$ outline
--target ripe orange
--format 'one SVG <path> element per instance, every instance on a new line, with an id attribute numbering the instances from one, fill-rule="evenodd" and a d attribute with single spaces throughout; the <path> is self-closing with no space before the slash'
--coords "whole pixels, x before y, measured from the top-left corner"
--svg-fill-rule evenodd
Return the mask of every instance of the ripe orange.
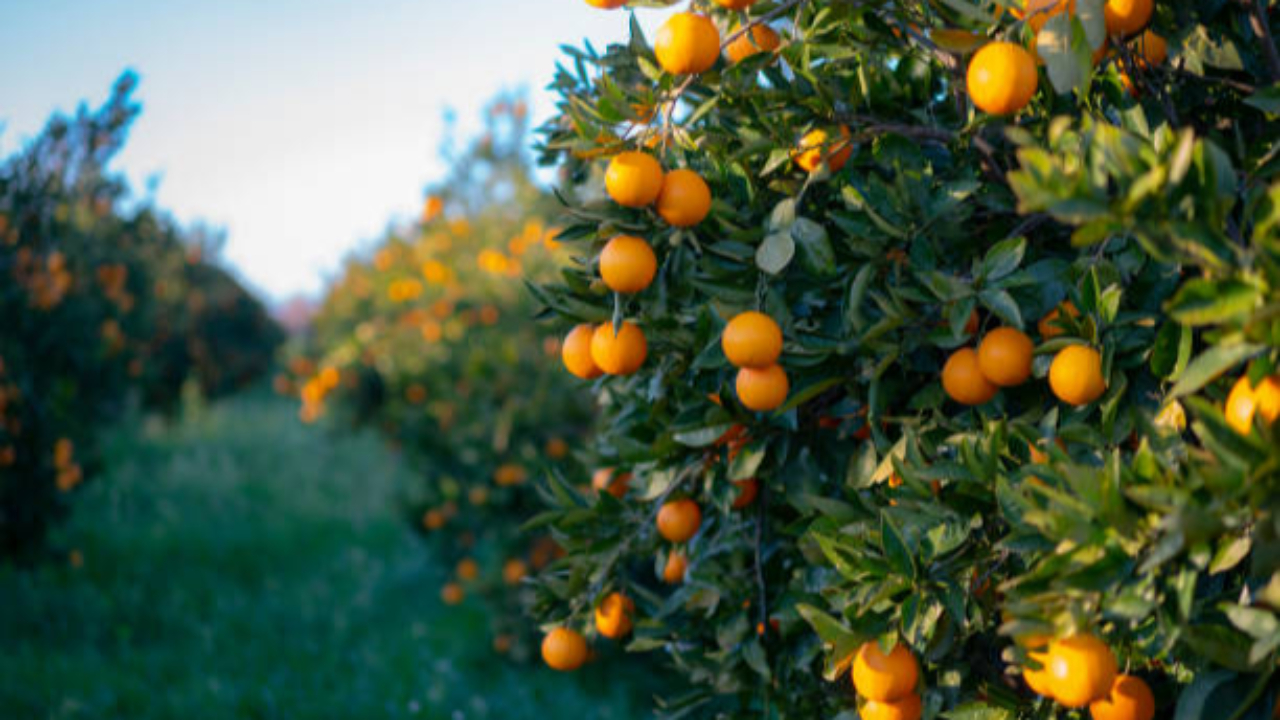
<path id="1" fill-rule="evenodd" d="M 1255 415 L 1260 415 L 1268 424 L 1274 422 L 1280 414 L 1280 374 L 1274 374 L 1262 379 L 1256 387 L 1251 387 L 1248 375 L 1241 376 L 1231 389 L 1224 407 L 1224 416 L 1229 426 L 1242 435 L 1247 435 L 1252 432 Z"/>
<path id="2" fill-rule="evenodd" d="M 969 318 L 966 321 L 964 328 L 964 333 L 968 335 L 972 335 L 977 333 L 980 327 L 980 318 L 976 309 L 971 311 Z"/>
<path id="3" fill-rule="evenodd" d="M 789 389 L 789 382 L 785 370 L 779 365 L 775 364 L 764 368 L 741 368 L 737 375 L 735 385 L 738 396 L 743 405 L 749 409 L 760 412 L 771 411 L 781 406 L 786 400 Z"/>
<path id="4" fill-rule="evenodd" d="M 1052 698 L 1052 684 L 1048 669 L 1049 655 L 1044 652 L 1032 652 L 1028 655 L 1042 667 L 1038 670 L 1023 668 L 1023 678 L 1030 689 L 1038 695 Z"/>
<path id="5" fill-rule="evenodd" d="M 1065 334 L 1067 331 L 1058 325 L 1057 321 L 1063 311 L 1072 318 L 1078 318 L 1080 314 L 1077 308 L 1070 300 L 1066 300 L 1049 312 L 1039 321 L 1037 328 L 1042 338 L 1047 340 Z"/>
<path id="6" fill-rule="evenodd" d="M 709 212 L 712 200 L 709 187 L 702 177 L 695 172 L 687 169 L 678 169 L 667 173 L 664 177 L 656 208 L 659 215 L 669 224 L 676 227 L 691 227 L 701 222 Z"/>
<path id="7" fill-rule="evenodd" d="M 591 346 L 592 359 L 601 370 L 612 375 L 627 375 L 633 373 L 641 367 L 647 355 L 647 342 L 642 330 L 630 322 L 626 320 L 615 334 L 612 323 L 604 323 L 598 326 L 593 334 Z"/>
<path id="8" fill-rule="evenodd" d="M 616 292 L 628 294 L 642 291 L 650 285 L 656 273 L 657 267 L 657 259 L 650 245 L 643 239 L 627 235 L 620 235 L 610 240 L 603 249 L 599 257 L 599 267 L 601 276 L 607 286 Z"/>
<path id="9" fill-rule="evenodd" d="M 468 558 L 463 558 L 456 566 L 455 571 L 457 575 L 461 580 L 468 581 L 474 580 L 479 574 L 479 565 L 474 559 Z"/>
<path id="10" fill-rule="evenodd" d="M 852 665 L 852 679 L 858 694 L 867 699 L 882 702 L 890 702 L 902 699 L 914 693 L 917 685 L 919 671 L 916 659 L 904 645 L 897 643 L 888 655 L 881 651 L 878 642 L 872 641 L 863 644 L 857 652 Z"/>
<path id="11" fill-rule="evenodd" d="M 693 500 L 685 498 L 666 502 L 661 508 L 657 516 L 656 522 L 659 533 L 667 540 L 674 543 L 684 543 L 695 536 L 701 525 L 702 516 L 699 506 Z"/>
<path id="12" fill-rule="evenodd" d="M 591 325 L 583 323 L 574 327 L 563 340 L 561 351 L 563 364 L 570 373 L 579 378 L 589 380 L 600 376 L 603 372 L 596 364 L 591 355 L 592 338 L 595 330 Z"/>
<path id="13" fill-rule="evenodd" d="M 759 488 L 759 481 L 755 478 L 748 478 L 743 480 L 733 481 L 733 483 L 739 490 L 738 494 L 731 506 L 734 509 L 743 509 L 751 505 L 754 501 L 758 494 Z"/>
<path id="14" fill-rule="evenodd" d="M 967 73 L 967 88 L 974 105 L 984 112 L 995 115 L 1006 115 L 1018 112 L 1030 102 L 1038 87 L 1038 73 L 1033 56 L 1022 46 L 1010 42 L 996 41 L 983 46 L 971 59 Z"/>
<path id="15" fill-rule="evenodd" d="M 667 584 L 678 584 L 683 582 L 688 566 L 688 561 L 687 556 L 680 552 L 676 551 L 672 551 L 668 556 L 662 572 L 662 579 Z"/>
<path id="16" fill-rule="evenodd" d="M 737 63 L 760 52 L 772 52 L 780 46 L 781 40 L 777 32 L 769 26 L 764 24 L 751 26 L 750 31 L 744 32 L 728 44 L 724 52 L 732 63 Z M 740 28 L 735 27 L 734 33 L 739 32 Z"/>
<path id="17" fill-rule="evenodd" d="M 1026 381 L 1031 375 L 1034 344 L 1027 335 L 1016 329 L 1007 327 L 1001 327 L 987 333 L 979 345 L 977 353 L 980 371 L 986 379 L 997 386 L 1006 387 L 1016 386 Z"/>
<path id="18" fill-rule="evenodd" d="M 777 323 L 768 315 L 754 311 L 747 311 L 737 315 L 730 320 L 722 334 L 722 348 L 730 362 L 737 367 L 763 368 L 776 364 L 782 350 L 783 338 L 781 330 Z"/>
<path id="19" fill-rule="evenodd" d="M 646 153 L 634 151 L 618 153 L 611 161 L 606 171 L 605 182 L 607 194 L 621 206 L 636 208 L 648 206 L 656 200 L 662 187 L 663 173 L 661 166 L 656 159 Z"/>
<path id="20" fill-rule="evenodd" d="M 759 0 L 715 0 L 716 3 L 722 7 L 731 10 L 744 10 L 755 4 Z"/>
<path id="21" fill-rule="evenodd" d="M 615 9 L 626 4 L 627 0 L 586 0 L 586 3 L 591 6 L 602 9 Z"/>
<path id="22" fill-rule="evenodd" d="M 1062 705 L 1072 708 L 1082 707 L 1098 699 L 1106 697 L 1118 672 L 1117 661 L 1110 649 L 1095 636 L 1083 634 L 1057 640 L 1051 643 L 1048 650 L 1048 660 L 1046 664 L 1052 696 Z"/>
<path id="23" fill-rule="evenodd" d="M 630 598 L 619 592 L 613 592 L 606 597 L 595 610 L 595 621 L 598 632 L 605 637 L 612 639 L 620 639 L 630 633 L 633 626 L 633 616 L 635 612 L 635 604 Z"/>
<path id="24" fill-rule="evenodd" d="M 922 715 L 922 703 L 919 695 L 914 693 L 895 701 L 877 701 L 873 700 L 866 702 L 860 711 L 861 720 L 919 720 Z"/>
<path id="25" fill-rule="evenodd" d="M 998 387 L 989 381 L 981 372 L 978 353 L 967 347 L 954 351 L 944 365 L 941 376 L 943 387 L 947 395 L 960 404 L 973 406 L 985 404 L 995 397 Z"/>
<path id="26" fill-rule="evenodd" d="M 511 585 L 516 585 L 528 575 L 528 568 L 522 560 L 513 558 L 509 560 L 504 564 L 503 571 L 503 579 L 506 584 Z"/>
<path id="27" fill-rule="evenodd" d="M 1147 28 L 1135 41 L 1141 59 L 1140 63 L 1149 67 L 1163 64 L 1168 55 L 1168 46 L 1165 39 Z"/>
<path id="28" fill-rule="evenodd" d="M 592 482 L 593 488 L 600 492 L 607 492 L 615 497 L 620 499 L 625 496 L 629 488 L 629 483 L 632 477 L 632 473 L 625 473 L 615 476 L 615 468 L 600 468 L 593 473 Z"/>
<path id="29" fill-rule="evenodd" d="M 553 629 L 544 639 L 541 648 L 542 656 L 547 665 L 553 669 L 560 671 L 573 671 L 582 666 L 587 657 L 587 648 L 585 640 L 581 634 L 574 630 L 562 627 Z"/>
<path id="30" fill-rule="evenodd" d="M 1098 351 L 1084 345 L 1069 345 L 1058 352 L 1051 364 L 1049 372 L 1049 382 L 1054 395 L 1060 400 L 1070 405 L 1079 406 L 1094 402 L 1106 392 L 1106 383 L 1102 373 L 1102 359 Z"/>
<path id="31" fill-rule="evenodd" d="M 1075 0 L 1026 0 L 1022 11 L 1014 11 L 1015 16 L 1020 18 L 1025 16 L 1029 27 L 1038 34 L 1050 17 L 1066 12 L 1074 14 L 1075 10 Z"/>
<path id="32" fill-rule="evenodd" d="M 1107 0 L 1103 9 L 1106 31 L 1109 36 L 1129 36 L 1142 30 L 1150 21 L 1154 7 L 1153 0 Z"/>
<path id="33" fill-rule="evenodd" d="M 441 590 L 441 598 L 444 603 L 448 605 L 458 605 L 463 601 L 465 594 L 461 586 L 456 583 L 451 582 L 444 585 Z"/>
<path id="34" fill-rule="evenodd" d="M 842 138 L 838 141 L 830 141 L 826 130 L 814 129 L 804 135 L 801 139 L 797 149 L 792 152 L 792 158 L 798 166 L 808 172 L 812 172 L 820 166 L 825 157 L 826 163 L 831 172 L 837 172 L 845 165 L 852 153 L 849 128 L 841 125 L 840 132 Z"/>
<path id="35" fill-rule="evenodd" d="M 1090 714 L 1094 720 L 1153 720 L 1155 713 L 1155 698 L 1149 686 L 1140 678 L 1128 675 L 1117 675 L 1107 696 L 1090 704 Z"/>
<path id="36" fill-rule="evenodd" d="M 692 74 L 701 73 L 709 69 L 715 64 L 720 52 L 720 35 L 712 21 L 705 16 L 687 12 L 673 14 L 660 28 L 655 36 L 654 49 L 659 64 L 670 74 Z"/>

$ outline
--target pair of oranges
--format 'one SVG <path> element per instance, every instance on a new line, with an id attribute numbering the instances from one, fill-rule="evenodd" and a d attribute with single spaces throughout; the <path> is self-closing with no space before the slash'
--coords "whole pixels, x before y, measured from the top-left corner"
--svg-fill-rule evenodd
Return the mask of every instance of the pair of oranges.
<path id="1" fill-rule="evenodd" d="M 568 627 L 557 627 L 548 632 L 541 645 L 541 652 L 545 663 L 553 669 L 564 672 L 576 670 L 586 662 L 589 652 L 586 640 L 580 632 Z M 611 639 L 621 639 L 632 631 L 636 608 L 633 600 L 621 592 L 615 591 L 606 596 L 595 609 L 594 616 L 596 628 L 601 636 Z"/>
<path id="2" fill-rule="evenodd" d="M 1155 699 L 1149 687 L 1141 678 L 1120 674 L 1116 657 L 1109 647 L 1100 639 L 1090 634 L 1084 633 L 1050 641 L 1042 638 L 1033 638 L 1027 644 L 1032 646 L 1029 656 L 1040 668 L 1025 668 L 1022 675 L 1028 686 L 1038 694 L 1052 699 L 1067 708 L 1082 708 L 1088 706 L 1094 720 L 1153 720 L 1155 712 Z"/>
<path id="3" fill-rule="evenodd" d="M 700 223 L 709 213 L 712 199 L 709 187 L 700 174 L 688 169 L 677 169 L 664 173 L 660 163 L 650 154 L 639 151 L 625 151 L 614 156 L 607 167 L 605 175 L 605 189 L 610 198 L 620 205 L 631 208 L 642 208 L 654 205 L 657 212 L 672 227 L 691 227 Z"/>
<path id="4" fill-rule="evenodd" d="M 851 674 L 855 690 L 865 701 L 859 712 L 862 720 L 919 720 L 922 713 L 922 702 L 917 690 L 919 678 L 919 668 L 916 659 L 906 647 L 897 643 L 889 653 L 884 653 L 877 641 L 863 643 L 854 657 Z"/>
<path id="5" fill-rule="evenodd" d="M 603 374 L 618 375 L 628 375 L 634 373 L 642 366 L 647 355 L 647 341 L 642 330 L 627 320 L 617 328 L 611 323 L 603 323 L 597 326 L 581 324 L 573 328 L 563 341 L 561 349 L 563 363 L 570 373 L 582 379 L 594 379 Z"/>
<path id="6" fill-rule="evenodd" d="M 778 364 L 783 342 L 781 329 L 771 317 L 756 311 L 746 311 L 732 318 L 722 333 L 721 344 L 726 356 L 733 365 L 739 368 L 736 378 L 735 386 L 739 399 L 746 408 L 756 411 L 771 411 L 781 406 L 786 400 L 789 390 L 789 381 L 785 370 Z"/>

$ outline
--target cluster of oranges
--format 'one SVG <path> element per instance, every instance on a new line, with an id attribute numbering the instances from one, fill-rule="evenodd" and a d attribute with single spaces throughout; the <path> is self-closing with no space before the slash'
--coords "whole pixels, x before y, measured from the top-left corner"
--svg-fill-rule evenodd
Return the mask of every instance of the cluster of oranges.
<path id="1" fill-rule="evenodd" d="M 887 655 L 877 642 L 867 642 L 860 647 L 853 658 L 851 675 L 855 689 L 864 702 L 859 715 L 864 720 L 919 720 L 922 713 L 922 703 L 917 687 L 919 680 L 919 667 L 916 659 L 904 645 L 897 643 Z"/>
<path id="2" fill-rule="evenodd" d="M 1054 700 L 1064 707 L 1075 709 L 1088 707 L 1093 720 L 1153 720 L 1155 713 L 1155 698 L 1149 686 L 1139 677 L 1119 673 L 1117 659 L 1109 647 L 1093 634 L 1076 634 L 1061 639 L 1028 638 L 1023 641 L 1030 651 L 1027 655 L 1039 668 L 1026 667 L 1023 671 L 1024 682 L 1037 694 Z"/>
<path id="3" fill-rule="evenodd" d="M 965 347 L 954 351 L 943 366 L 941 377 L 944 390 L 949 397 L 961 404 L 973 406 L 985 404 L 993 399 L 1000 389 L 1020 385 L 1031 377 L 1035 344 L 1028 335 L 1014 328 L 1001 327 L 988 332 L 976 349 Z M 1048 377 L 1051 390 L 1059 400 L 1073 406 L 1083 406 L 1095 401 L 1105 393 L 1107 386 L 1103 373 L 1102 356 L 1095 348 L 1079 344 L 1071 344 L 1058 351 L 1050 365 Z M 1047 339 L 1062 333 L 1055 323 L 1060 311 L 1072 315 L 1078 314 L 1073 304 L 1068 302 L 1053 311 L 1040 324 L 1041 335 Z"/>

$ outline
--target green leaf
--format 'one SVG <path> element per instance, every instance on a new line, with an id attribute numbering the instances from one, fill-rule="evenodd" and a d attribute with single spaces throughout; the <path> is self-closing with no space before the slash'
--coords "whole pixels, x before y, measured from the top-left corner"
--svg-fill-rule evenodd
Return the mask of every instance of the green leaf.
<path id="1" fill-rule="evenodd" d="M 797 217 L 790 228 L 791 236 L 798 246 L 802 266 L 811 273 L 820 277 L 829 277 L 836 273 L 836 263 L 835 254 L 826 229 L 818 223 L 805 217 Z"/>
<path id="2" fill-rule="evenodd" d="M 733 423 L 722 423 L 716 425 L 681 431 L 674 433 L 673 439 L 677 442 L 688 447 L 697 448 L 708 447 L 718 440 L 722 435 L 732 427 Z"/>
<path id="3" fill-rule="evenodd" d="M 1194 334 L 1190 327 L 1172 322 L 1166 322 L 1157 333 L 1150 362 L 1152 373 L 1159 377 L 1168 378 L 1176 377 L 1186 368 L 1192 350 Z"/>
<path id="4" fill-rule="evenodd" d="M 991 247 L 986 254 L 982 262 L 981 275 L 986 281 L 994 281 L 1004 277 L 1016 270 L 1021 263 L 1026 249 L 1026 238 L 1019 237 L 1004 240 Z"/>
<path id="5" fill-rule="evenodd" d="M 1020 330 L 1023 326 L 1023 320 L 1017 303 L 1009 293 L 1003 290 L 988 289 L 983 291 L 979 294 L 979 299 L 982 304 L 1003 320 L 1005 324 Z"/>
<path id="6" fill-rule="evenodd" d="M 785 270 L 792 260 L 796 249 L 794 240 L 789 232 L 776 232 L 767 236 L 756 251 L 756 264 L 759 269 L 771 275 L 776 275 Z"/>
<path id="7" fill-rule="evenodd" d="M 1180 375 L 1176 384 L 1167 396 L 1167 401 L 1196 392 L 1234 366 L 1264 350 L 1264 346 L 1245 343 L 1227 345 L 1215 345 L 1194 359 L 1188 366 L 1185 372 Z"/>
<path id="8" fill-rule="evenodd" d="M 917 572 L 914 559 L 900 530 L 887 512 L 881 512 L 881 544 L 886 558 L 895 571 L 901 576 L 914 580 Z"/>
<path id="9" fill-rule="evenodd" d="M 1248 98 L 1244 100 L 1245 104 L 1252 106 L 1268 114 L 1280 114 L 1280 84 L 1276 84 L 1268 87 L 1258 89 Z"/>
<path id="10" fill-rule="evenodd" d="M 1173 318 L 1186 325 L 1197 326 L 1221 323 L 1244 315 L 1261 304 L 1263 297 L 1261 290 L 1255 286 L 1235 279 L 1215 280 L 1200 278 L 1187 281 L 1167 304 L 1166 309 Z"/>
<path id="11" fill-rule="evenodd" d="M 1039 56 L 1043 59 L 1052 86 L 1061 95 L 1084 87 L 1092 69 L 1092 52 L 1084 29 L 1071 13 L 1059 13 L 1049 17 L 1037 35 L 1036 46 Z"/>

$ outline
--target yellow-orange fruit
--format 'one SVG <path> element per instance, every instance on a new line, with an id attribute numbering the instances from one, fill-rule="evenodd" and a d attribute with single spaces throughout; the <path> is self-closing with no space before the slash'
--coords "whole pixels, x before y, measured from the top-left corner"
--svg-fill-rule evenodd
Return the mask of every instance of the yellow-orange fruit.
<path id="1" fill-rule="evenodd" d="M 857 652 L 852 665 L 852 679 L 858 694 L 869 700 L 888 702 L 899 700 L 915 693 L 919 670 L 917 660 L 903 644 L 896 644 L 890 653 L 886 654 L 880 649 L 878 642 L 872 641 L 863 644 Z"/>
<path id="2" fill-rule="evenodd" d="M 628 151 L 617 154 L 610 162 L 606 171 L 605 182 L 607 194 L 617 203 L 622 206 L 636 208 L 648 206 L 656 200 L 661 190 L 663 177 L 663 171 L 657 160 L 647 153 L 635 151 Z"/>
<path id="3" fill-rule="evenodd" d="M 701 511 L 697 503 L 690 499 L 685 498 L 666 502 L 660 509 L 656 519 L 657 528 L 661 536 L 672 543 L 681 543 L 686 542 L 694 537 L 700 527 L 702 516 Z"/>
<path id="4" fill-rule="evenodd" d="M 615 470 L 611 468 L 599 468 L 593 475 L 592 482 L 593 488 L 599 492 L 606 492 L 619 499 L 625 496 L 629 488 L 629 483 L 632 477 L 632 473 L 624 473 L 615 476 Z"/>
<path id="5" fill-rule="evenodd" d="M 624 637 L 631 632 L 633 625 L 633 616 L 635 612 L 635 604 L 630 598 L 619 592 L 613 592 L 605 598 L 595 610 L 595 621 L 598 632 L 605 637 L 612 639 L 618 639 Z"/>
<path id="6" fill-rule="evenodd" d="M 690 227 L 698 224 L 706 217 L 710 210 L 712 199 L 709 187 L 702 177 L 693 171 L 685 169 L 677 169 L 666 174 L 663 180 L 662 188 L 657 200 L 656 211 L 669 224 L 675 227 Z"/>
<path id="7" fill-rule="evenodd" d="M 1224 405 L 1224 416 L 1229 426 L 1242 435 L 1247 435 L 1252 432 L 1255 416 L 1260 416 L 1269 424 L 1275 421 L 1280 415 L 1280 374 L 1274 374 L 1262 379 L 1256 387 L 1251 386 L 1248 376 L 1241 376 L 1233 386 Z"/>
<path id="8" fill-rule="evenodd" d="M 645 240 L 630 235 L 621 235 L 611 239 L 602 250 L 599 259 L 599 267 L 601 276 L 606 285 L 613 291 L 626 294 L 640 292 L 650 285 L 656 273 L 657 267 L 657 260 L 653 250 Z"/>
<path id="9" fill-rule="evenodd" d="M 749 31 L 744 32 L 727 45 L 724 52 L 732 63 L 738 63 L 749 57 L 762 52 L 772 52 L 780 46 L 781 39 L 777 32 L 769 26 L 764 24 L 751 26 Z M 736 28 L 734 32 L 739 32 Z"/>
<path id="10" fill-rule="evenodd" d="M 755 311 L 746 311 L 733 317 L 726 326 L 722 334 L 721 344 L 726 356 L 735 367 L 765 368 L 776 363 L 782 351 L 783 339 L 781 330 L 777 323 L 768 315 Z"/>
<path id="11" fill-rule="evenodd" d="M 895 701 L 881 701 L 871 700 L 864 704 L 860 712 L 860 720 L 920 720 L 922 713 L 922 701 L 918 694 L 913 693 Z"/>
<path id="12" fill-rule="evenodd" d="M 715 64 L 720 52 L 720 40 L 718 30 L 710 19 L 700 14 L 681 12 L 673 15 L 660 27 L 655 37 L 654 50 L 659 64 L 668 72 L 674 74 L 693 74 L 705 72 Z"/>
<path id="13" fill-rule="evenodd" d="M 1050 690 L 1054 699 L 1066 707 L 1079 708 L 1107 696 L 1118 672 L 1117 662 L 1113 652 L 1100 640 L 1093 635 L 1082 634 L 1053 641 L 1048 648 L 1048 660 L 1045 666 L 1048 673 Z"/>
<path id="14" fill-rule="evenodd" d="M 1106 392 L 1106 384 L 1102 374 L 1102 359 L 1098 351 L 1084 345 L 1069 345 L 1058 352 L 1050 366 L 1049 379 L 1051 390 L 1058 399 L 1068 404 L 1076 406 L 1086 405 L 1100 398 Z"/>
<path id="15" fill-rule="evenodd" d="M 1050 311 L 1039 321 L 1037 328 L 1042 338 L 1047 340 L 1064 334 L 1067 332 L 1059 326 L 1058 319 L 1063 313 L 1072 318 L 1078 318 L 1080 314 L 1077 308 L 1070 300 L 1066 300 Z"/>
<path id="16" fill-rule="evenodd" d="M 999 41 L 984 45 L 971 59 L 967 72 L 966 80 L 968 92 L 975 106 L 984 112 L 995 115 L 1006 115 L 1018 112 L 1030 102 L 1038 87 L 1038 74 L 1033 56 L 1023 47 L 1014 43 Z"/>
<path id="17" fill-rule="evenodd" d="M 665 583 L 672 585 L 682 583 L 688 568 L 688 559 L 684 554 L 673 550 L 668 556 L 662 572 L 662 578 Z"/>
<path id="18" fill-rule="evenodd" d="M 978 355 L 972 348 L 965 347 L 954 351 L 944 365 L 941 376 L 943 387 L 947 395 L 960 404 L 973 406 L 985 404 L 995 397 L 998 387 L 987 379 L 981 372 Z"/>
<path id="19" fill-rule="evenodd" d="M 827 132 L 822 129 L 813 129 L 801 138 L 797 149 L 792 152 L 792 158 L 798 166 L 808 172 L 812 172 L 818 168 L 825 157 L 827 165 L 831 172 L 837 172 L 845 165 L 852 153 L 852 148 L 849 129 L 845 126 L 841 126 L 840 131 L 841 139 L 836 141 L 830 140 Z"/>
<path id="20" fill-rule="evenodd" d="M 584 379 L 593 379 L 601 375 L 602 371 L 596 364 L 592 358 L 591 351 L 592 338 L 595 330 L 590 324 L 579 324 L 573 328 L 563 341 L 561 350 L 563 363 L 568 371 L 575 376 Z"/>
<path id="21" fill-rule="evenodd" d="M 789 382 L 785 370 L 779 365 L 775 364 L 762 368 L 741 368 L 736 377 L 735 386 L 740 402 L 749 409 L 760 412 L 770 411 L 779 407 L 785 402 L 789 389 Z"/>
<path id="22" fill-rule="evenodd" d="M 748 478 L 743 480 L 733 481 L 733 483 L 738 489 L 738 494 L 731 505 L 733 509 L 742 509 L 751 505 L 754 501 L 758 494 L 759 488 L 759 481 L 755 478 Z"/>
<path id="23" fill-rule="evenodd" d="M 585 0 L 588 5 L 601 9 L 615 9 L 626 4 L 627 0 Z"/>
<path id="24" fill-rule="evenodd" d="M 587 648 L 585 640 L 581 634 L 571 629 L 562 627 L 554 629 L 545 636 L 541 647 L 542 657 L 548 666 L 559 671 L 570 671 L 575 670 L 582 666 L 587 657 Z"/>
<path id="25" fill-rule="evenodd" d="M 591 346 L 591 358 L 603 372 L 613 375 L 627 375 L 635 372 L 642 366 L 647 355 L 647 342 L 642 330 L 630 322 L 625 320 L 616 334 L 612 323 L 604 323 L 598 326 L 593 334 Z"/>
<path id="26" fill-rule="evenodd" d="M 1138 677 L 1127 675 L 1117 675 L 1107 696 L 1090 703 L 1090 714 L 1094 720 L 1153 720 L 1155 716 L 1155 698 L 1149 686 Z"/>
<path id="27" fill-rule="evenodd" d="M 755 4 L 759 0 L 715 0 L 716 3 L 722 7 L 731 10 L 744 10 Z"/>
<path id="28" fill-rule="evenodd" d="M 1153 0 L 1107 0 L 1103 8 L 1104 19 L 1107 35 L 1112 36 L 1129 36 L 1142 30 L 1150 21 L 1154 8 Z"/>
<path id="29" fill-rule="evenodd" d="M 985 378 L 997 386 L 1009 387 L 1021 384 L 1031 376 L 1034 344 L 1027 335 L 1013 328 L 1001 327 L 989 332 L 980 343 L 977 351 L 980 370 Z"/>

